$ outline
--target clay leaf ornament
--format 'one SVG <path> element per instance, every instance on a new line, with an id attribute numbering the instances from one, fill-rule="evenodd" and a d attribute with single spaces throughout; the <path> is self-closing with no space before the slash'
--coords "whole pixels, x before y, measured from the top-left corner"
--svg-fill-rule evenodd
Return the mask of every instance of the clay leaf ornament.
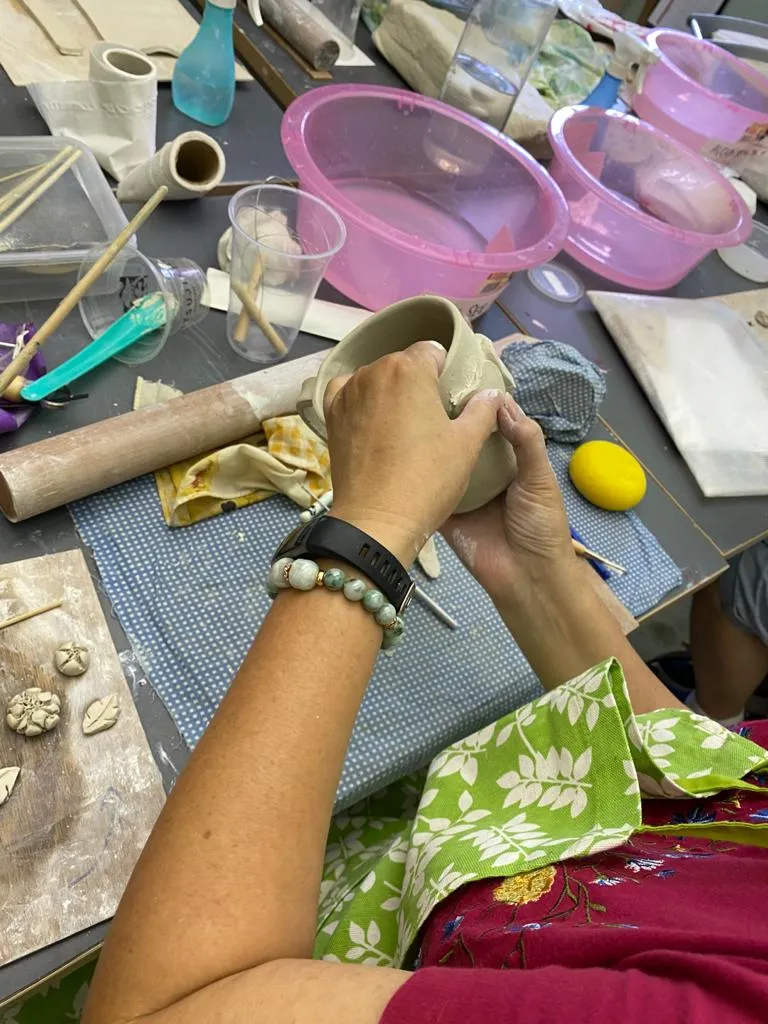
<path id="1" fill-rule="evenodd" d="M 84 716 L 82 726 L 85 735 L 92 735 L 112 728 L 118 720 L 120 713 L 119 700 L 117 694 L 113 693 L 105 697 L 94 701 L 87 709 Z"/>
<path id="2" fill-rule="evenodd" d="M 74 677 L 84 674 L 90 665 L 90 654 L 88 648 L 84 645 L 71 640 L 58 647 L 54 654 L 54 663 L 57 670 L 65 676 Z"/>
<path id="3" fill-rule="evenodd" d="M 7 707 L 6 722 L 11 729 L 28 737 L 33 737 L 55 728 L 59 723 L 61 703 L 59 696 L 38 687 L 31 687 L 12 697 Z"/>
<path id="4" fill-rule="evenodd" d="M 6 803 L 14 789 L 21 769 L 17 766 L 0 768 L 0 806 Z"/>

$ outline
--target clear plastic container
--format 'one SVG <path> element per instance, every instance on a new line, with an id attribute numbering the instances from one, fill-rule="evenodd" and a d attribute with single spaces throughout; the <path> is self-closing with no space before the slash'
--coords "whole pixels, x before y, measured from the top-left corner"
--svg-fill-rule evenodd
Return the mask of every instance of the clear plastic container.
<path id="1" fill-rule="evenodd" d="M 129 310 L 136 300 L 155 292 L 163 293 L 168 313 L 165 325 L 150 333 L 113 358 L 130 366 L 150 361 L 161 351 L 170 335 L 200 322 L 209 310 L 201 304 L 207 279 L 201 268 L 193 261 L 183 258 L 151 259 L 137 250 L 124 249 L 81 299 L 79 309 L 84 324 L 91 338 L 97 338 L 125 313 Z M 97 247 L 85 257 L 78 276 L 83 276 L 104 251 L 104 247 Z"/>
<path id="2" fill-rule="evenodd" d="M 764 138 L 768 129 L 768 77 L 713 43 L 671 30 L 658 30 L 649 34 L 647 42 L 659 55 L 659 61 L 647 68 L 639 79 L 640 89 L 632 96 L 632 105 L 637 114 L 695 151 L 712 152 L 712 143 L 743 142 L 751 137 Z"/>
<path id="3" fill-rule="evenodd" d="M 618 112 L 586 107 L 567 107 L 553 114 L 548 131 L 554 155 L 549 171 L 561 187 L 569 206 L 571 222 L 564 250 L 576 260 L 606 278 L 627 287 L 650 291 L 664 290 L 674 286 L 712 250 L 740 244 L 750 235 L 752 220 L 744 201 L 715 165 L 688 150 L 658 129 Z"/>
<path id="4" fill-rule="evenodd" d="M 235 352 L 252 362 L 272 363 L 288 355 L 330 260 L 344 244 L 346 234 L 343 221 L 325 202 L 301 190 L 281 185 L 260 185 L 242 189 L 231 198 L 228 209 L 232 230 L 232 251 L 230 267 L 230 298 L 227 316 L 227 337 Z"/>
<path id="5" fill-rule="evenodd" d="M 479 118 L 493 127 L 503 130 L 557 11 L 557 0 L 478 0 L 471 11 L 446 76 L 440 95 L 440 100 Z"/>
<path id="6" fill-rule="evenodd" d="M 375 311 L 404 298 L 429 292 L 454 300 L 471 319 L 489 307 L 515 272 L 552 259 L 562 248 L 568 225 L 568 211 L 562 194 L 545 170 L 520 146 L 478 120 L 439 101 L 398 89 L 354 85 L 321 87 L 297 98 L 284 114 L 281 133 L 286 153 L 304 189 L 324 199 L 342 216 L 347 228 L 347 243 L 330 264 L 325 278 L 359 305 Z"/>
<path id="7" fill-rule="evenodd" d="M 61 298 L 76 283 L 78 268 L 92 246 L 112 240 L 125 226 L 127 221 L 91 151 L 79 142 L 61 137 L 42 136 L 0 138 L 0 197 L 23 179 L 23 175 L 7 177 L 45 163 L 66 146 L 82 149 L 82 156 L 67 172 L 0 236 L 0 301 Z"/>

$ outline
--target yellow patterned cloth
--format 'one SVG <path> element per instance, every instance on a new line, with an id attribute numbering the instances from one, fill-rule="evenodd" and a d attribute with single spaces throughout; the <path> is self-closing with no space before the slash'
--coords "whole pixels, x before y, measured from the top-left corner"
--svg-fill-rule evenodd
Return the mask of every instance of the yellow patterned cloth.
<path id="1" fill-rule="evenodd" d="M 181 461 L 154 474 L 165 520 L 169 526 L 185 526 L 260 501 L 276 493 L 283 493 L 303 509 L 331 488 L 330 462 L 326 444 L 312 432 L 296 414 L 263 420 L 262 431 L 228 447 Z M 134 408 L 175 398 L 180 393 L 163 385 L 159 386 L 138 379 Z"/>

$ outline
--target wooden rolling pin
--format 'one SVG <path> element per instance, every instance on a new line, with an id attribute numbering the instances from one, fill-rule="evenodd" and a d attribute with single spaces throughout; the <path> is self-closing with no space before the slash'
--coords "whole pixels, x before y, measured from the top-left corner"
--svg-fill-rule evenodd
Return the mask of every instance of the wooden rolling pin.
<path id="1" fill-rule="evenodd" d="M 329 35 L 313 17 L 311 9 L 305 0 L 260 0 L 260 8 L 264 19 L 303 57 L 317 70 L 326 70 L 334 65 L 339 56 L 340 50 L 338 42 Z"/>
<path id="2" fill-rule="evenodd" d="M 165 403 L 117 416 L 0 455 L 0 510 L 11 522 L 18 522 L 184 459 L 235 442 L 255 432 L 263 419 L 294 412 L 303 380 L 316 374 L 325 353 L 319 352 L 203 389 Z"/>

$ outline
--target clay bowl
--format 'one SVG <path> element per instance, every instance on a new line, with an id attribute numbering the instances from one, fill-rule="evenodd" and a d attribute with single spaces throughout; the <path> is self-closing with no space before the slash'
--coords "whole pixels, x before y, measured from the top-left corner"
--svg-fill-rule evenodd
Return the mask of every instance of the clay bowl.
<path id="1" fill-rule="evenodd" d="M 489 338 L 473 332 L 455 305 L 446 299 L 435 296 L 419 296 L 394 304 L 371 317 L 344 338 L 322 363 L 318 375 L 305 381 L 296 409 L 304 420 L 319 436 L 326 438 L 323 398 L 327 385 L 334 377 L 351 373 L 387 354 L 403 350 L 419 340 L 431 339 L 441 344 L 447 352 L 444 368 L 438 379 L 438 388 L 445 410 L 451 418 L 457 417 L 468 401 L 478 391 L 488 389 L 514 390 L 514 380 L 497 357 Z M 479 508 L 505 490 L 516 474 L 516 462 L 512 449 L 496 431 L 482 449 L 466 492 L 455 511 L 460 514 Z"/>

